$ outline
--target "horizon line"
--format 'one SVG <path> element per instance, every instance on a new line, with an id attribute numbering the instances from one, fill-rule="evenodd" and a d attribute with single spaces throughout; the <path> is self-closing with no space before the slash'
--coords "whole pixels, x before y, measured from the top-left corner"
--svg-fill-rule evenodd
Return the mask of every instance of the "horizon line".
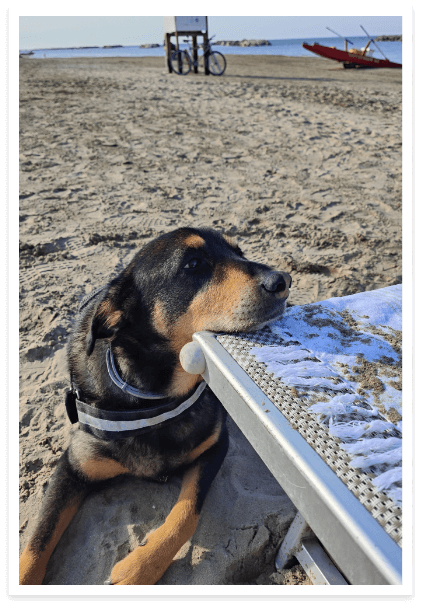
<path id="1" fill-rule="evenodd" d="M 158 44 L 160 48 L 164 48 L 164 44 L 155 42 L 146 43 L 123 45 L 119 44 L 107 45 L 72 46 L 62 47 L 49 47 L 33 48 L 35 47 L 19 49 L 19 52 L 25 51 L 29 51 L 70 50 L 98 49 L 113 48 L 121 48 L 140 47 L 145 44 Z M 247 40 L 265 40 L 269 41 L 274 40 L 304 40 L 304 37 L 295 37 L 293 38 L 245 38 L 238 41 Z M 372 37 L 375 39 L 380 36 L 402 36 L 402 33 L 398 34 L 380 34 Z M 350 38 L 368 38 L 364 35 L 349 35 Z M 329 38 L 335 39 L 342 36 L 319 36 L 319 38 Z M 221 40 L 225 42 L 230 40 Z"/>

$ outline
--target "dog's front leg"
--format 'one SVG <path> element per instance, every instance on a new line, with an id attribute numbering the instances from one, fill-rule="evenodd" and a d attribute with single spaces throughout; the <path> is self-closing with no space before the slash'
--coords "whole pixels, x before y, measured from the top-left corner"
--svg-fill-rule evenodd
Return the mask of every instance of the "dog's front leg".
<path id="1" fill-rule="evenodd" d="M 69 462 L 68 451 L 67 449 L 60 460 L 52 477 L 41 507 L 39 518 L 34 532 L 19 561 L 19 584 L 26 585 L 38 585 L 42 584 L 45 574 L 48 561 L 63 533 L 76 513 L 88 490 L 88 485 L 75 474 Z"/>
<path id="2" fill-rule="evenodd" d="M 194 461 L 185 472 L 179 497 L 177 501 L 163 525 L 149 534 L 146 539 L 146 544 L 135 549 L 127 557 L 116 564 L 112 571 L 110 579 L 106 584 L 125 585 L 151 585 L 156 583 L 163 575 L 180 549 L 189 539 L 196 530 L 200 512 L 207 492 L 223 461 L 228 448 L 228 431 L 224 430 L 217 442 Z"/>

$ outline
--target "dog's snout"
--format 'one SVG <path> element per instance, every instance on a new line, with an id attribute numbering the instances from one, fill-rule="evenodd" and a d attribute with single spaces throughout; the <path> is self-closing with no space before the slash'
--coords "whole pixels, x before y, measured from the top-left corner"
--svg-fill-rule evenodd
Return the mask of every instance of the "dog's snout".
<path id="1" fill-rule="evenodd" d="M 291 286 L 291 277 L 287 273 L 275 272 L 275 271 L 267 274 L 261 284 L 264 289 L 268 292 L 277 294 L 284 292 L 287 288 Z"/>

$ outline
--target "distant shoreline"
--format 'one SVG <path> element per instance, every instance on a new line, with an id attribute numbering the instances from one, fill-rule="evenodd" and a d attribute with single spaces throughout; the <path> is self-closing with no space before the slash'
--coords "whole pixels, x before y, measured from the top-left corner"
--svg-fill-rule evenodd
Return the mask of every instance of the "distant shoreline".
<path id="1" fill-rule="evenodd" d="M 154 42 L 145 44 L 121 45 L 88 46 L 70 47 L 35 48 L 18 50 L 20 54 L 29 52 L 30 51 L 55 51 L 78 50 L 94 49 L 127 48 L 135 47 L 142 48 L 159 48 L 163 46 Z M 213 45 L 236 46 L 244 46 L 240 43 L 248 43 L 259 42 L 252 40 L 244 40 L 240 41 L 219 41 L 212 43 Z M 402 41 L 402 35 L 381 35 L 373 38 L 376 41 Z M 271 40 L 305 40 L 305 37 L 298 37 L 300 38 L 284 39 L 259 40 L 261 46 L 266 46 L 271 45 Z M 348 37 L 353 38 L 353 35 Z M 333 40 L 336 38 L 332 36 Z M 256 46 L 252 44 L 249 46 Z"/>
<path id="2" fill-rule="evenodd" d="M 155 43 L 147 43 L 149 44 L 131 45 L 114 45 L 92 46 L 64 47 L 39 48 L 19 50 L 19 53 L 22 54 L 35 51 L 39 52 L 44 51 L 57 51 L 76 50 L 99 49 L 129 48 L 133 47 L 140 48 L 158 48 L 162 46 L 162 45 Z"/>

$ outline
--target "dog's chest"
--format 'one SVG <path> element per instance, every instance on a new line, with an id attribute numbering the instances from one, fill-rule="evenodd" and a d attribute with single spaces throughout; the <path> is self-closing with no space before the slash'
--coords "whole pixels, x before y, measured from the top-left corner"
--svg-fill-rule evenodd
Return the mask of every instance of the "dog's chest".
<path id="1" fill-rule="evenodd" d="M 132 450 L 124 456 L 123 464 L 129 471 L 132 475 L 143 478 L 155 479 L 183 465 L 186 460 L 186 454 L 179 451 L 178 453 L 167 453 L 149 446 L 143 446 L 138 450 Z"/>

